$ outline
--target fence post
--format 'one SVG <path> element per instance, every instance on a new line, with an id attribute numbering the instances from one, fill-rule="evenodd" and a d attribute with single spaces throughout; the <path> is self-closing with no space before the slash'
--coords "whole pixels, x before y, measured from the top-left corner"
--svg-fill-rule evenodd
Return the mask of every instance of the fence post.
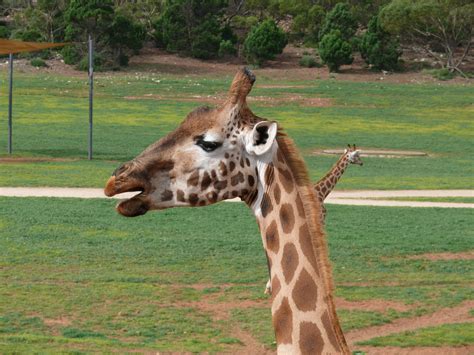
<path id="1" fill-rule="evenodd" d="M 93 137 L 93 42 L 90 34 L 88 39 L 89 49 L 89 73 L 88 71 L 89 77 L 89 137 L 88 158 L 90 160 L 92 160 L 93 152 L 92 153 Z"/>
<path id="2" fill-rule="evenodd" d="M 8 154 L 12 154 L 12 99 L 13 77 L 13 55 L 11 52 L 9 55 L 9 94 L 8 121 Z"/>

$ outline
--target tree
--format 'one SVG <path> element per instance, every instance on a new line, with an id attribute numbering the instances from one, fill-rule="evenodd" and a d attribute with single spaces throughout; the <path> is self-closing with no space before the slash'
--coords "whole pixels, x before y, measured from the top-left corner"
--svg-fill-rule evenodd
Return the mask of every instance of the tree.
<path id="1" fill-rule="evenodd" d="M 306 42 L 313 43 L 317 43 L 319 39 L 319 34 L 323 22 L 325 17 L 325 12 L 324 8 L 319 5 L 313 5 L 308 11 L 304 11 L 295 16 L 292 26 L 292 30 L 301 36 L 305 38 Z"/>
<path id="2" fill-rule="evenodd" d="M 185 53 L 194 57 L 204 59 L 208 59 L 217 56 L 222 38 L 222 31 L 220 19 L 226 4 L 224 0 L 170 0 L 164 7 L 162 15 L 155 25 L 157 44 L 165 47 L 169 51 Z"/>
<path id="3" fill-rule="evenodd" d="M 470 51 L 472 44 L 472 37 L 474 33 L 474 3 L 470 0 L 394 0 L 380 11 L 381 26 L 390 33 L 397 34 L 406 40 L 419 46 L 418 48 L 438 60 L 451 72 L 457 71 L 464 75 L 459 67 Z M 444 52 L 444 57 L 437 53 L 438 48 Z"/>
<path id="4" fill-rule="evenodd" d="M 111 0 L 71 0 L 65 12 L 65 19 L 68 24 L 65 31 L 65 36 L 67 41 L 75 42 L 76 44 L 64 50 L 65 61 L 73 63 L 79 61 L 80 68 L 87 68 L 87 39 L 90 34 L 94 42 L 94 48 L 95 56 L 94 61 L 98 66 L 100 62 L 105 67 L 116 67 L 128 64 L 128 59 L 129 55 L 138 51 L 143 45 L 145 34 L 145 30 L 143 26 L 119 10 L 116 11 Z"/>
<path id="5" fill-rule="evenodd" d="M 368 28 L 364 35 L 362 36 L 359 47 L 362 58 L 369 64 L 378 69 L 385 70 L 396 70 L 398 66 L 398 59 L 401 54 L 401 51 L 399 45 L 398 40 L 381 28 L 378 17 L 374 16 L 369 23 Z"/>
<path id="6" fill-rule="evenodd" d="M 246 38 L 243 45 L 244 55 L 247 61 L 252 64 L 258 65 L 262 65 L 264 61 L 274 59 L 275 55 L 282 53 L 283 50 L 287 43 L 287 39 L 286 35 L 276 24 L 273 20 L 265 20 L 260 24 L 253 27 Z"/>
<path id="7" fill-rule="evenodd" d="M 328 34 L 334 30 L 338 30 L 343 40 L 350 41 L 354 35 L 357 29 L 357 23 L 354 17 L 351 12 L 350 6 L 346 3 L 337 3 L 334 7 L 326 16 L 320 32 L 318 37 L 321 39 L 327 34 Z"/>
<path id="8" fill-rule="evenodd" d="M 340 66 L 344 64 L 351 64 L 353 61 L 352 51 L 352 47 L 350 43 L 345 40 L 342 34 L 339 30 L 332 30 L 331 32 L 323 36 L 319 44 L 319 54 L 324 64 L 327 64 L 331 72 L 338 71 Z"/>

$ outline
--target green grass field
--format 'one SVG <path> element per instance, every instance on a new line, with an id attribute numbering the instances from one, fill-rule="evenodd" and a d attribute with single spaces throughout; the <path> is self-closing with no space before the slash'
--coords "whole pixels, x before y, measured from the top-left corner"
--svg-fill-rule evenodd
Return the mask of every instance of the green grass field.
<path id="1" fill-rule="evenodd" d="M 318 179 L 337 160 L 337 156 L 315 156 L 313 151 L 323 148 L 344 148 L 349 142 L 368 148 L 414 150 L 427 152 L 429 157 L 390 159 L 373 157 L 364 159 L 364 167 L 352 167 L 339 184 L 337 188 L 402 189 L 473 188 L 474 150 L 472 143 L 474 137 L 473 102 L 474 88 L 469 85 L 361 83 L 330 80 L 313 80 L 293 82 L 283 82 L 260 76 L 251 96 L 265 98 L 251 105 L 256 114 L 279 122 L 295 140 L 304 155 L 313 179 Z M 176 127 L 186 114 L 201 103 L 206 97 L 225 94 L 232 76 L 214 78 L 192 77 L 138 73 L 134 75 L 99 75 L 96 81 L 94 140 L 95 161 L 87 162 L 87 143 L 88 109 L 86 78 L 41 74 L 36 75 L 15 73 L 14 102 L 14 157 L 57 159 L 66 161 L 18 162 L 0 164 L 0 186 L 62 186 L 101 187 L 117 165 L 136 156 L 148 145 Z M 331 98 L 330 107 L 313 107 L 291 102 L 288 98 L 296 95 L 305 98 Z M 0 106 L 4 114 L 0 115 L 0 126 L 6 127 L 7 96 L 1 95 Z M 0 157 L 6 157 L 6 131 L 0 137 Z M 6 71 L 2 75 L 2 85 L 6 88 Z M 152 100 L 149 95 L 159 95 L 162 100 Z M 267 87 L 271 85 L 284 85 L 296 87 Z M 177 96 L 189 101 L 176 100 Z"/>
<path id="2" fill-rule="evenodd" d="M 235 350 L 242 346 L 234 331 L 235 323 L 268 347 L 274 346 L 268 299 L 263 293 L 267 272 L 258 229 L 250 211 L 242 204 L 224 203 L 204 208 L 166 210 L 132 219 L 123 218 L 114 211 L 114 200 L 96 200 L 30 198 L 0 198 L 0 340 L 0 352 L 53 352 L 171 351 L 210 352 Z M 336 285 L 336 296 L 348 301 L 387 300 L 408 306 L 406 311 L 391 309 L 377 311 L 338 309 L 345 331 L 391 322 L 396 319 L 431 313 L 442 308 L 457 306 L 473 297 L 474 262 L 470 260 L 450 260 L 438 261 L 407 259 L 408 255 L 438 252 L 460 252 L 470 250 L 474 244 L 471 210 L 425 209 L 334 206 L 328 207 L 327 232 Z M 449 325 L 449 336 L 441 337 L 435 345 L 472 344 L 471 327 L 461 331 Z M 437 329 L 420 331 L 405 340 L 406 347 L 430 343 Z M 384 339 L 372 343 L 398 344 L 396 338 Z M 215 317 L 223 306 L 227 312 L 225 317 Z M 252 302 L 248 308 L 238 306 L 243 302 Z"/>

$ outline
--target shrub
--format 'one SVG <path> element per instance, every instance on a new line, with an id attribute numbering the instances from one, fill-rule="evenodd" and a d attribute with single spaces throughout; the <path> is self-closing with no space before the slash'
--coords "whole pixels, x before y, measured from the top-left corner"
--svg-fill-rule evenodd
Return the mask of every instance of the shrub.
<path id="1" fill-rule="evenodd" d="M 344 64 L 350 64 L 353 62 L 352 49 L 350 43 L 344 40 L 340 31 L 338 30 L 333 30 L 322 38 L 319 45 L 319 53 L 323 63 L 328 65 L 330 72 L 338 71 L 339 67 Z"/>
<path id="2" fill-rule="evenodd" d="M 40 58 L 33 58 L 30 62 L 31 65 L 35 67 L 48 67 L 48 66 L 44 60 Z"/>
<path id="3" fill-rule="evenodd" d="M 330 33 L 335 30 L 340 31 L 341 38 L 345 41 L 349 41 L 354 35 L 357 29 L 357 23 L 354 17 L 351 12 L 350 6 L 346 3 L 337 3 L 331 11 L 327 13 L 319 35 L 320 41 L 326 35 Z"/>
<path id="4" fill-rule="evenodd" d="M 10 36 L 10 30 L 8 29 L 9 28 L 3 25 L 0 25 L 0 38 L 9 38 Z"/>
<path id="5" fill-rule="evenodd" d="M 423 71 L 430 74 L 436 79 L 444 81 L 453 79 L 456 75 L 457 74 L 452 72 L 447 68 L 443 68 L 441 69 L 437 69 L 427 70 Z"/>
<path id="6" fill-rule="evenodd" d="M 369 64 L 378 69 L 385 70 L 398 70 L 398 59 L 401 54 L 398 41 L 391 35 L 382 29 L 377 16 L 375 16 L 370 20 L 368 28 L 366 32 L 363 36 L 359 44 L 359 50 L 364 60 Z"/>
<path id="7" fill-rule="evenodd" d="M 283 50 L 287 43 L 287 39 L 286 35 L 276 24 L 273 20 L 267 20 L 258 25 L 253 27 L 245 40 L 243 45 L 244 55 L 247 61 L 252 64 L 261 65 L 264 61 L 274 59 L 276 55 L 282 53 Z"/>
<path id="8" fill-rule="evenodd" d="M 233 43 L 229 40 L 222 40 L 219 47 L 219 53 L 218 51 L 219 57 L 223 57 L 227 55 L 235 55 L 236 53 L 236 49 Z"/>
<path id="9" fill-rule="evenodd" d="M 100 54 L 94 53 L 93 57 L 94 61 L 94 71 L 101 71 L 103 70 L 104 60 L 102 56 Z M 88 55 L 85 55 L 79 62 L 77 65 L 77 69 L 83 71 L 88 71 L 89 69 L 89 59 Z"/>
<path id="10" fill-rule="evenodd" d="M 318 64 L 313 56 L 305 55 L 299 60 L 299 65 L 305 67 L 309 68 L 316 67 Z"/>
<path id="11" fill-rule="evenodd" d="M 67 45 L 69 46 L 65 46 L 61 51 L 61 54 L 63 58 L 65 64 L 71 65 L 76 64 L 78 63 L 80 59 L 80 55 L 76 47 L 72 45 Z"/>
<path id="12" fill-rule="evenodd" d="M 199 1 L 185 0 L 171 0 L 166 2 L 161 16 L 155 24 L 155 41 L 157 45 L 161 45 L 169 51 L 183 53 L 197 58 L 206 59 L 216 57 L 218 53 L 222 39 L 222 31 L 219 22 L 219 17 L 226 4 L 223 0 L 203 0 Z"/>

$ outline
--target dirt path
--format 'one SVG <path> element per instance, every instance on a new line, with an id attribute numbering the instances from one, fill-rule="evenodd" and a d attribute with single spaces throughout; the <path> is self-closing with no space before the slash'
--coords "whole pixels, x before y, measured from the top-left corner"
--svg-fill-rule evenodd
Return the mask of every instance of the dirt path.
<path id="1" fill-rule="evenodd" d="M 418 317 L 399 319 L 387 324 L 356 330 L 346 333 L 346 339 L 352 348 L 357 348 L 358 346 L 354 344 L 361 341 L 369 340 L 376 337 L 380 337 L 392 334 L 399 333 L 406 331 L 412 331 L 416 329 L 447 324 L 467 322 L 472 322 L 473 318 L 469 313 L 474 306 L 474 301 L 467 301 L 456 307 L 450 308 L 445 308 L 431 314 Z"/>
<path id="2" fill-rule="evenodd" d="M 324 202 L 330 204 L 377 206 L 418 207 L 460 208 L 474 208 L 474 203 L 431 202 L 422 201 L 402 201 L 384 200 L 379 198 L 404 197 L 474 197 L 474 190 L 345 190 L 340 191 L 333 191 Z M 95 188 L 70 188 L 48 187 L 0 187 L 0 196 L 17 197 L 59 197 L 82 198 L 107 198 L 103 193 L 103 189 Z M 132 197 L 135 193 L 124 193 L 112 198 L 124 199 Z M 228 200 L 239 203 L 240 199 Z M 377 198 L 377 200 L 371 200 L 371 198 Z"/>

